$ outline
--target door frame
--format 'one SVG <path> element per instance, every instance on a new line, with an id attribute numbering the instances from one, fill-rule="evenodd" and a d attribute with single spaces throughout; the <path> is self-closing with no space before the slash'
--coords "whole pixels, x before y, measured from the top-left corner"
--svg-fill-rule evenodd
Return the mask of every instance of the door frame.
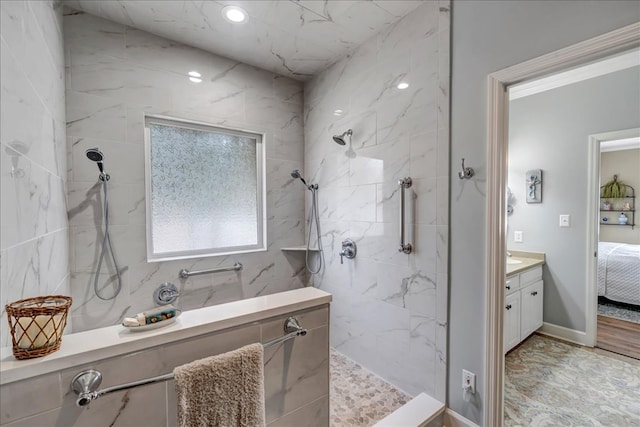
<path id="1" fill-rule="evenodd" d="M 485 379 L 484 396 L 486 404 L 483 422 L 484 426 L 502 426 L 504 418 L 504 398 L 503 393 L 504 375 L 503 327 L 504 288 L 503 284 L 506 271 L 505 261 L 506 241 L 505 229 L 506 213 L 505 189 L 507 184 L 508 148 L 508 87 L 519 83 L 583 64 L 625 50 L 640 46 L 640 22 L 639 22 L 493 73 L 488 76 L 487 154 L 486 259 L 486 279 L 487 287 L 485 305 L 486 346 L 485 351 Z M 589 247 L 587 254 L 592 251 Z"/>

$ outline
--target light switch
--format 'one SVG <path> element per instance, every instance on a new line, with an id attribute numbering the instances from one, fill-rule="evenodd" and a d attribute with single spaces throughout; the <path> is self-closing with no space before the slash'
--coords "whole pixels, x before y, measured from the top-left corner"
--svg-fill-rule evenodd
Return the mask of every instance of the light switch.
<path id="1" fill-rule="evenodd" d="M 523 231 L 514 231 L 514 242 L 519 243 L 523 243 Z"/>
<path id="2" fill-rule="evenodd" d="M 562 227 L 570 227 L 570 215 L 566 214 L 564 214 L 559 216 L 559 226 Z"/>

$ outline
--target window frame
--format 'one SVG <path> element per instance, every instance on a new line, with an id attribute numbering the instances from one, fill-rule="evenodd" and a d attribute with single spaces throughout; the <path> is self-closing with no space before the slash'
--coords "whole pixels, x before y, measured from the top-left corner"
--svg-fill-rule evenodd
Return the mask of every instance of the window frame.
<path id="1" fill-rule="evenodd" d="M 144 114 L 145 175 L 146 239 L 147 262 L 159 262 L 184 259 L 200 258 L 266 251 L 267 247 L 266 189 L 265 163 L 266 159 L 265 141 L 266 133 L 243 129 L 226 127 L 204 122 L 168 116 Z M 194 250 L 154 253 L 153 242 L 152 208 L 151 155 L 151 143 L 150 124 L 155 124 L 198 131 L 215 132 L 251 138 L 256 140 L 256 170 L 257 184 L 256 189 L 257 239 L 257 243 L 253 245 L 213 248 Z"/>

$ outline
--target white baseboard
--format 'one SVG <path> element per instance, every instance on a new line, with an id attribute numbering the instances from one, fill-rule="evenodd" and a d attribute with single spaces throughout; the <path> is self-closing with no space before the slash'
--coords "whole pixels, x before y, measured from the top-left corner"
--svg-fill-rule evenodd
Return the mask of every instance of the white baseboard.
<path id="1" fill-rule="evenodd" d="M 585 346 L 590 346 L 588 341 L 586 332 L 579 331 L 560 326 L 553 324 L 545 322 L 538 332 L 545 335 L 563 340 L 577 344 Z"/>
<path id="2" fill-rule="evenodd" d="M 454 411 L 449 408 L 446 408 L 444 416 L 444 427 L 479 427 L 478 425 L 471 421 Z"/>

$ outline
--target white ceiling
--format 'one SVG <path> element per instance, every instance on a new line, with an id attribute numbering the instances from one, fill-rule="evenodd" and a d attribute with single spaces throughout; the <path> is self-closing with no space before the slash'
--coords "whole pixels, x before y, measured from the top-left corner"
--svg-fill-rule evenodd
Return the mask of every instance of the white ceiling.
<path id="1" fill-rule="evenodd" d="M 189 0 L 174 1 L 166 0 L 64 0 L 67 6 L 123 24 L 144 30 L 154 34 L 303 81 L 325 69 L 377 33 L 391 25 L 427 0 L 322 0 L 237 1 Z M 238 5 L 248 12 L 250 20 L 241 24 L 232 24 L 224 19 L 221 12 L 225 5 Z"/>

